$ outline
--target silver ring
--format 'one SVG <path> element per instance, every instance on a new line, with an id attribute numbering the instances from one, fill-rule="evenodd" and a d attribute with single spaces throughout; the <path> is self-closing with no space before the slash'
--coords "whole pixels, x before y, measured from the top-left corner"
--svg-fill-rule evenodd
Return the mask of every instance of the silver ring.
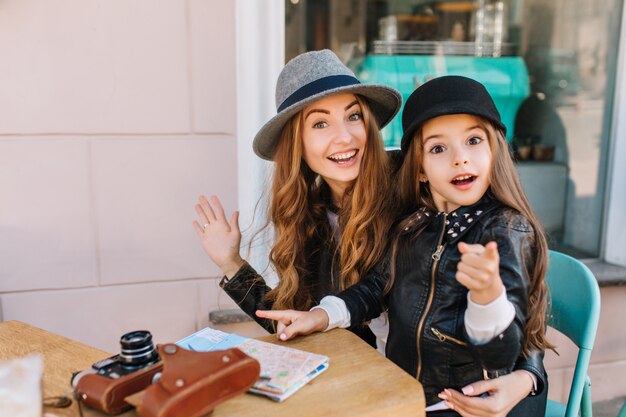
<path id="1" fill-rule="evenodd" d="M 209 223 L 207 223 L 202 226 L 204 231 L 209 225 Z"/>

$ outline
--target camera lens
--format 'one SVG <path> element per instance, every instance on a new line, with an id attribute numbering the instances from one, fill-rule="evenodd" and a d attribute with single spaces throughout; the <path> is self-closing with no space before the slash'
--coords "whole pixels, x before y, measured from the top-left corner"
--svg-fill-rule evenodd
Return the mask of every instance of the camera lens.
<path id="1" fill-rule="evenodd" d="M 147 366 L 155 362 L 159 359 L 156 350 L 152 341 L 152 334 L 148 331 L 141 330 L 137 331 L 133 331 L 125 334 L 120 338 L 121 352 L 119 358 L 121 365 L 126 368 L 139 368 Z"/>

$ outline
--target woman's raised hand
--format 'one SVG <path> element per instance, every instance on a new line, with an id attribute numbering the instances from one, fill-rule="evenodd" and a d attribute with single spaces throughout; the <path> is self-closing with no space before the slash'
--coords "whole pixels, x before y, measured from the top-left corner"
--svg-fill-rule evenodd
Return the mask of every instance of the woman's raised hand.
<path id="1" fill-rule="evenodd" d="M 280 340 L 287 340 L 298 335 L 306 335 L 315 332 L 324 331 L 328 326 L 329 319 L 326 311 L 320 308 L 316 308 L 309 311 L 283 310 L 257 310 L 256 316 L 277 321 L 277 334 Z"/>
<path id="2" fill-rule="evenodd" d="M 499 254 L 496 242 L 492 241 L 485 246 L 478 244 L 469 244 L 461 242 L 457 245 L 462 255 L 461 260 L 457 266 L 456 279 L 463 285 L 470 290 L 470 297 L 472 301 L 478 304 L 485 305 L 493 301 L 502 293 L 503 285 L 499 272 Z"/>
<path id="3" fill-rule="evenodd" d="M 244 262 L 239 253 L 241 239 L 241 235 L 238 220 L 239 212 L 235 211 L 231 217 L 230 221 L 227 221 L 224 210 L 219 200 L 216 196 L 211 196 L 211 203 L 203 196 L 199 196 L 199 202 L 195 207 L 199 220 L 193 221 L 193 226 L 201 240 L 203 247 L 205 251 L 213 261 L 223 272 L 228 278 L 232 278 L 241 267 Z"/>

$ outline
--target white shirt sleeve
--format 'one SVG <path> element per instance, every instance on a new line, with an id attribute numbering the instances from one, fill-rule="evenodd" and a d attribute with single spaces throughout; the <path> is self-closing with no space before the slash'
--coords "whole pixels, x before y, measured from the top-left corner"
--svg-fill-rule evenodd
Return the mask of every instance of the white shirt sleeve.
<path id="1" fill-rule="evenodd" d="M 468 304 L 465 313 L 465 328 L 473 344 L 477 345 L 484 344 L 503 332 L 513 322 L 515 315 L 515 310 L 513 304 L 506 298 L 506 290 L 505 287 L 499 297 L 490 303 L 485 305 L 481 305 L 473 302 L 468 292 L 467 296 Z"/>
<path id="2" fill-rule="evenodd" d="M 338 327 L 343 328 L 348 328 L 351 324 L 350 319 L 350 312 L 342 299 L 334 296 L 325 296 L 321 301 L 319 305 L 310 309 L 322 309 L 327 313 L 329 321 L 328 326 L 324 331 L 327 331 Z"/>
<path id="3" fill-rule="evenodd" d="M 381 354 L 385 355 L 386 347 L 386 343 L 388 338 L 389 328 L 388 313 L 389 312 L 385 311 L 378 317 L 372 320 L 368 324 L 369 328 L 376 337 L 376 341 L 377 349 Z"/>

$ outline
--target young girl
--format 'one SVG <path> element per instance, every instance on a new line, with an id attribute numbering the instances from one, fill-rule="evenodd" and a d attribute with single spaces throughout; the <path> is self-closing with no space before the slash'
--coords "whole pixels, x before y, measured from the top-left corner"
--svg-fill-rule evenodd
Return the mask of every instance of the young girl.
<path id="1" fill-rule="evenodd" d="M 458 390 L 470 383 L 510 372 L 519 354 L 551 347 L 545 338 L 545 327 L 547 244 L 540 225 L 523 192 L 504 137 L 505 128 L 491 98 L 481 84 L 464 77 L 448 76 L 434 79 L 419 87 L 407 101 L 403 114 L 402 150 L 406 157 L 399 174 L 399 197 L 405 208 L 420 208 L 400 222 L 391 251 L 391 262 L 384 263 L 359 283 L 334 297 L 325 297 L 320 307 L 308 312 L 258 312 L 258 316 L 282 321 L 278 331 L 283 340 L 298 334 L 361 322 L 378 315 L 383 308 L 388 308 L 390 329 L 386 352 L 390 359 L 423 383 L 427 404 L 433 405 L 441 399 L 450 400 L 453 394 L 448 388 Z M 544 416 L 545 397 L 539 401 L 525 400 L 514 410 L 518 415 Z M 435 415 L 458 415 L 446 409 Z M 456 403 L 447 400 L 447 407 L 455 407 Z M 457 411 L 470 414 L 460 406 Z"/>

